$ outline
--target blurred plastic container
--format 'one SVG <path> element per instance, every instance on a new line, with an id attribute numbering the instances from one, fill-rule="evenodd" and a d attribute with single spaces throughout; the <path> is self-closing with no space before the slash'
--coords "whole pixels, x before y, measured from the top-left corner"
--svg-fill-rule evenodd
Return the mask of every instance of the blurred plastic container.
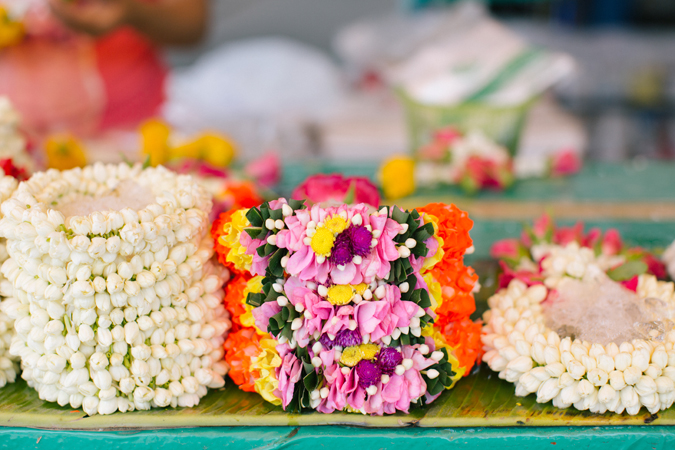
<path id="1" fill-rule="evenodd" d="M 410 141 L 410 149 L 414 154 L 432 139 L 433 133 L 444 127 L 451 126 L 464 133 L 468 133 L 472 131 L 480 131 L 501 145 L 505 146 L 513 157 L 516 153 L 527 114 L 536 99 L 532 99 L 517 105 L 499 106 L 476 102 L 468 102 L 461 104 L 449 106 L 429 105 L 418 102 L 407 95 L 404 91 L 399 89 L 397 93 L 404 106 Z"/>

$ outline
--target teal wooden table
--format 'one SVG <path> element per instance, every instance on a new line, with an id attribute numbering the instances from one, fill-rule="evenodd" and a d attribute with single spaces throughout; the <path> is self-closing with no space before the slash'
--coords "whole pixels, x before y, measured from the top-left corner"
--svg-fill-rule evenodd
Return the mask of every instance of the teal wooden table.
<path id="1" fill-rule="evenodd" d="M 112 449 L 146 447 L 192 449 L 228 448 L 237 449 L 341 449 L 350 446 L 367 449 L 409 448 L 414 449 L 468 448 L 505 450 L 602 448 L 659 450 L 675 448 L 675 408 L 655 415 L 643 412 L 636 416 L 606 414 L 598 415 L 537 404 L 532 395 L 525 398 L 515 397 L 512 385 L 501 380 L 483 366 L 427 408 L 414 410 L 409 415 L 369 418 L 352 414 L 323 415 L 315 414 L 289 415 L 263 402 L 257 395 L 240 392 L 233 386 L 211 393 L 195 409 L 129 413 L 88 418 L 80 411 L 40 402 L 36 394 L 21 382 L 0 390 L 0 448 L 53 449 L 82 446 Z M 652 248 L 665 247 L 675 236 L 675 165 L 665 164 L 590 166 L 577 176 L 569 179 L 548 181 L 536 180 L 519 183 L 514 190 L 501 194 L 487 192 L 468 199 L 452 188 L 435 191 L 421 191 L 416 197 L 396 203 L 415 207 L 431 201 L 452 201 L 470 211 L 476 222 L 472 234 L 477 252 L 467 259 L 478 271 L 484 289 L 477 298 L 478 314 L 486 308 L 485 299 L 495 287 L 496 266 L 486 260 L 491 243 L 498 239 L 519 235 L 523 221 L 551 209 L 563 223 L 573 223 L 578 217 L 593 226 L 618 228 L 628 242 Z M 287 194 L 297 182 L 313 171 L 337 171 L 372 176 L 377 168 L 374 164 L 343 165 L 311 164 L 288 166 L 282 190 Z"/>

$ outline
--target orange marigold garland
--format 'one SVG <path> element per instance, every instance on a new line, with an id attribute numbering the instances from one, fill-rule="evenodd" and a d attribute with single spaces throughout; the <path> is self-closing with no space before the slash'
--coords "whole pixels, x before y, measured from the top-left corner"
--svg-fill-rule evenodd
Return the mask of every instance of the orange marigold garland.
<path id="1" fill-rule="evenodd" d="M 260 348 L 259 344 L 261 337 L 252 327 L 240 329 L 234 333 L 230 333 L 224 345 L 225 353 L 225 360 L 230 367 L 229 376 L 241 390 L 248 392 L 255 392 L 255 379 L 251 371 L 251 360 L 260 353 Z"/>
<path id="2" fill-rule="evenodd" d="M 467 213 L 454 206 L 438 203 L 433 203 L 417 210 L 432 216 L 438 227 L 438 235 L 443 253 L 441 260 L 431 268 L 430 272 L 435 282 L 439 283 L 442 299 L 436 311 L 437 315 L 433 329 L 438 330 L 448 345 L 455 349 L 455 353 L 467 375 L 471 369 L 482 357 L 482 344 L 480 340 L 481 324 L 473 322 L 470 317 L 475 311 L 475 301 L 473 293 L 477 286 L 478 278 L 472 268 L 464 265 L 463 255 L 474 247 L 469 233 L 474 224 Z"/>
<path id="3" fill-rule="evenodd" d="M 224 344 L 225 360 L 230 367 L 229 376 L 240 389 L 247 392 L 257 392 L 269 401 L 274 401 L 273 392 L 278 383 L 274 375 L 268 366 L 278 364 L 278 356 L 270 345 L 270 336 L 252 325 L 251 307 L 247 305 L 245 301 L 251 287 L 255 285 L 255 280 L 245 266 L 245 258 L 237 257 L 241 249 L 236 242 L 225 240 L 235 228 L 241 225 L 246 209 L 233 209 L 222 214 L 215 220 L 211 230 L 214 241 L 214 247 L 220 262 L 230 270 L 232 276 L 225 288 L 224 305 L 231 315 L 232 331 Z M 245 203 L 249 204 L 255 200 L 252 196 Z M 239 193 L 241 198 L 246 197 L 245 193 Z"/>

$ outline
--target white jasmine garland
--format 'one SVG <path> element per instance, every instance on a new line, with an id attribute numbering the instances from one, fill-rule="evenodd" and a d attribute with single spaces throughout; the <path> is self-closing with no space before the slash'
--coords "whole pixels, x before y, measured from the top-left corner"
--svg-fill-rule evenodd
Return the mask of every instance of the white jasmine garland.
<path id="1" fill-rule="evenodd" d="M 230 277 L 226 270 L 212 262 L 213 242 L 208 233 L 211 198 L 188 176 L 181 176 L 160 167 L 143 170 L 140 165 L 98 165 L 61 172 L 53 170 L 37 174 L 20 186 L 0 208 L 8 213 L 0 222 L 0 235 L 7 238 L 9 258 L 2 266 L 2 272 L 13 285 L 17 306 L 9 311 L 17 332 L 11 343 L 10 353 L 20 357 L 23 369 L 22 377 L 46 400 L 83 409 L 89 415 L 167 406 L 194 406 L 209 388 L 223 387 L 227 366 L 222 360 L 224 338 L 231 325 L 228 314 L 222 304 L 224 283 Z M 156 202 L 137 210 L 105 211 L 67 218 L 54 208 L 89 195 L 92 199 L 106 196 L 127 179 L 152 192 Z"/>
<path id="2" fill-rule="evenodd" d="M 548 288 L 543 285 L 526 286 L 521 280 L 513 280 L 506 289 L 501 289 L 488 300 L 490 308 L 484 315 L 485 325 L 482 340 L 486 351 L 483 360 L 504 379 L 515 384 L 517 396 L 525 396 L 535 392 L 539 403 L 552 402 L 554 406 L 561 408 L 572 407 L 598 413 L 609 411 L 634 415 L 644 406 L 652 414 L 670 407 L 675 399 L 675 331 L 667 332 L 663 340 L 635 340 L 617 345 L 613 343 L 604 346 L 597 343 L 561 338 L 556 332 L 547 328 L 541 305 L 548 295 Z M 637 293 L 640 298 L 657 298 L 675 307 L 674 284 L 660 281 L 651 275 L 639 275 Z"/>
<path id="3" fill-rule="evenodd" d="M 11 317 L 11 313 L 22 306 L 12 297 L 12 284 L 0 274 L 0 387 L 4 387 L 7 384 L 15 381 L 18 370 L 17 358 L 10 355 L 9 351 L 12 338 L 14 334 L 14 321 Z M 10 197 L 16 188 L 18 184 L 17 180 L 9 176 L 5 176 L 0 168 L 0 203 Z M 6 247 L 5 239 L 0 239 L 0 263 L 4 263 L 9 257 Z M 4 127 L 2 124 L 2 117 L 3 99 L 0 97 L 0 136 Z"/>

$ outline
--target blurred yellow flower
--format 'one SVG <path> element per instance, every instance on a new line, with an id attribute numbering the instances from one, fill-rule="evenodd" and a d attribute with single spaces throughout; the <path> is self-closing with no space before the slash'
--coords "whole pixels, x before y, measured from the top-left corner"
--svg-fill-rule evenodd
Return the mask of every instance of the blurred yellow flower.
<path id="1" fill-rule="evenodd" d="M 381 168 L 380 173 L 380 177 L 383 191 L 386 198 L 394 200 L 413 194 L 415 190 L 415 182 L 414 178 L 415 166 L 415 162 L 412 158 L 404 156 L 399 156 L 388 159 Z"/>
<path id="2" fill-rule="evenodd" d="M 60 170 L 66 170 L 78 167 L 84 167 L 87 162 L 86 155 L 83 147 L 79 141 L 73 136 L 69 134 L 57 134 L 49 137 L 45 143 L 45 147 L 48 165 L 48 167 Z"/>
<path id="3" fill-rule="evenodd" d="M 151 119 L 142 124 L 140 128 L 142 153 L 150 157 L 150 165 L 154 167 L 160 165 L 165 164 L 169 158 L 169 138 L 171 131 L 170 127 L 162 121 L 157 119 Z"/>
<path id="4" fill-rule="evenodd" d="M 246 254 L 246 248 L 240 244 L 240 237 L 245 228 L 251 226 L 246 216 L 248 209 L 241 209 L 232 214 L 231 220 L 223 225 L 223 233 L 219 239 L 219 243 L 230 250 L 227 255 L 226 261 L 234 264 L 237 269 L 241 271 L 249 271 L 251 267 L 253 256 Z"/>
<path id="5" fill-rule="evenodd" d="M 253 307 L 245 302 L 249 293 L 259 293 L 263 291 L 263 287 L 262 282 L 264 278 L 263 276 L 255 276 L 248 281 L 246 287 L 243 292 L 242 298 L 241 300 L 246 312 L 240 316 L 240 321 L 243 326 L 248 327 L 253 327 L 260 334 L 265 334 L 267 333 L 255 327 L 255 319 L 252 314 Z"/>
<path id="6" fill-rule="evenodd" d="M 23 39 L 25 32 L 24 26 L 21 22 L 13 20 L 10 16 L 8 11 L 4 7 L 0 6 L 0 48 L 5 48 L 19 44 Z"/>
<path id="7" fill-rule="evenodd" d="M 261 352 L 258 356 L 251 359 L 250 371 L 255 379 L 254 386 L 255 390 L 267 401 L 277 406 L 281 404 L 281 399 L 274 395 L 274 391 L 278 389 L 278 380 L 276 377 L 276 369 L 282 365 L 282 359 L 276 350 L 277 341 L 268 336 L 260 341 Z"/>
<path id="8" fill-rule="evenodd" d="M 236 147 L 232 141 L 224 137 L 214 133 L 207 133 L 202 135 L 195 140 L 174 148 L 171 152 L 171 159 L 177 159 L 186 158 L 202 160 L 214 166 L 221 167 L 226 167 L 232 162 L 236 154 Z"/>

